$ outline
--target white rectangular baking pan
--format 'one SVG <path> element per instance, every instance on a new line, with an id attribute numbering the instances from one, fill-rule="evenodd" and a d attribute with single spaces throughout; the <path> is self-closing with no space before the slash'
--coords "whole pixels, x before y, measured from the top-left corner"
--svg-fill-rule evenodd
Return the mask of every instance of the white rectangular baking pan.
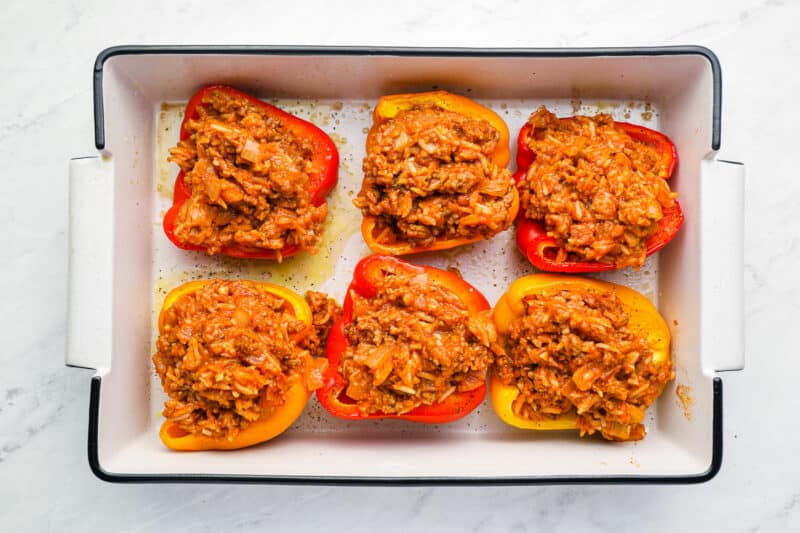
<path id="1" fill-rule="evenodd" d="M 716 371 L 743 369 L 742 269 L 743 165 L 715 159 L 720 143 L 721 73 L 712 52 L 699 47 L 659 48 L 498 50 L 223 47 L 116 47 L 100 53 L 95 68 L 95 127 L 98 156 L 70 161 L 70 294 L 67 365 L 97 369 L 92 382 L 88 447 L 91 468 L 100 478 L 112 481 L 212 481 L 354 483 L 415 483 L 698 482 L 712 478 L 720 468 L 722 448 L 722 385 Z M 495 109 L 508 123 L 513 138 L 532 110 L 544 103 L 561 115 L 602 112 L 665 132 L 677 145 L 680 163 L 670 185 L 677 192 L 687 220 L 676 239 L 637 272 L 630 270 L 599 276 L 637 288 L 655 302 L 671 327 L 676 378 L 648 413 L 646 439 L 637 443 L 610 443 L 597 439 L 579 439 L 576 432 L 533 432 L 514 429 L 498 420 L 487 403 L 458 423 L 432 426 L 396 421 L 345 422 L 329 416 L 312 397 L 304 414 L 287 433 L 268 443 L 240 451 L 179 453 L 166 450 L 157 437 L 164 397 L 150 360 L 157 331 L 154 323 L 165 293 L 185 280 L 215 276 L 271 280 L 300 291 L 325 290 L 341 300 L 355 262 L 368 252 L 358 231 L 360 215 L 350 202 L 360 185 L 364 140 L 375 101 L 383 94 L 436 89 L 465 94 Z M 335 138 L 341 154 L 340 182 L 332 198 L 321 254 L 296 256 L 281 263 L 233 260 L 178 250 L 164 237 L 160 220 L 169 203 L 177 168 L 165 161 L 166 151 L 176 140 L 184 102 L 202 85 L 228 83 L 315 122 Z M 512 280 L 534 270 L 515 248 L 511 229 L 491 240 L 455 250 L 412 257 L 415 262 L 457 267 L 493 304 Z"/>

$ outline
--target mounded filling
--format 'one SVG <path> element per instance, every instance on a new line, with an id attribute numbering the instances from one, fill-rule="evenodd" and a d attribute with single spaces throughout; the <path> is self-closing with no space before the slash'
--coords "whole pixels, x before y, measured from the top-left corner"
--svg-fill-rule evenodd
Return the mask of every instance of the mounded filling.
<path id="1" fill-rule="evenodd" d="M 211 90 L 197 108 L 199 116 L 184 125 L 190 137 L 170 150 L 169 160 L 179 165 L 184 174 L 185 183 L 191 191 L 191 197 L 180 207 L 175 223 L 174 234 L 181 243 L 205 248 L 210 256 L 227 247 L 274 251 L 280 260 L 283 248 L 293 246 L 314 253 L 321 238 L 322 225 L 327 213 L 327 203 L 314 207 L 309 186 L 309 174 L 312 170 L 311 160 L 314 148 L 309 140 L 296 137 L 279 119 L 274 118 L 245 98 L 222 90 Z"/>
<path id="2" fill-rule="evenodd" d="M 168 396 L 163 413 L 164 417 L 189 433 L 231 439 L 250 424 L 284 404 L 291 378 L 301 379 L 310 390 L 320 387 L 327 360 L 311 358 L 319 355 L 332 321 L 339 316 L 338 305 L 321 293 L 308 293 L 307 300 L 312 307 L 314 328 L 308 328 L 306 323 L 296 318 L 290 305 L 283 299 L 248 281 L 212 280 L 199 290 L 181 296 L 164 313 L 152 361 Z"/>
<path id="3" fill-rule="evenodd" d="M 494 370 L 505 385 L 514 386 L 520 391 L 512 406 L 513 413 L 533 421 L 550 420 L 569 414 L 577 414 L 577 425 L 582 436 L 600 432 L 605 439 L 618 441 L 639 440 L 645 436 L 644 418 L 646 410 L 662 392 L 664 387 L 674 376 L 670 359 L 655 362 L 652 348 L 646 339 L 634 332 L 629 325 L 629 316 L 618 297 L 610 292 L 597 294 L 562 290 L 549 295 L 534 295 L 524 298 L 526 314 L 511 321 L 506 341 L 506 353 L 496 358 Z"/>
<path id="4" fill-rule="evenodd" d="M 486 373 L 494 357 L 491 347 L 495 344 L 496 332 L 488 311 L 479 315 L 470 314 L 465 304 L 450 290 L 433 282 L 424 274 L 411 273 L 398 269 L 387 268 L 377 287 L 377 294 L 369 299 L 351 290 L 353 321 L 344 327 L 350 345 L 342 356 L 339 369 L 347 384 L 344 393 L 355 402 L 362 413 L 406 413 L 419 406 L 440 403 L 454 393 L 471 391 L 485 384 Z"/>
<path id="5" fill-rule="evenodd" d="M 424 106 L 401 112 L 394 117 L 372 128 L 367 137 L 367 153 L 363 163 L 364 180 L 354 205 L 362 210 L 363 215 L 377 217 L 374 239 L 381 244 L 410 243 L 416 247 L 428 247 L 439 241 L 453 239 L 488 238 L 508 228 L 512 222 L 509 216 L 513 200 L 514 181 L 509 171 L 496 165 L 491 159 L 499 139 L 499 132 L 486 120 L 469 117 L 432 106 Z"/>
<path id="6" fill-rule="evenodd" d="M 614 123 L 610 115 L 600 114 L 593 117 L 581 116 L 560 119 L 542 106 L 529 117 L 530 131 L 526 143 L 536 157 L 519 184 L 521 210 L 527 218 L 542 221 L 548 234 L 555 239 L 560 248 L 555 261 L 596 261 L 613 263 L 618 267 L 641 266 L 646 259 L 647 239 L 655 233 L 665 210 L 673 207 L 677 194 L 670 191 L 666 181 L 669 159 L 652 147 L 633 139 Z"/>

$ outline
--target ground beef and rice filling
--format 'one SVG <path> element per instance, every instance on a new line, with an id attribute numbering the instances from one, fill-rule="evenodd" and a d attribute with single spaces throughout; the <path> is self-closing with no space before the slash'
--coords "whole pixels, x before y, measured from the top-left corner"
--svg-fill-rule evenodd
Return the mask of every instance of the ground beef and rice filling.
<path id="1" fill-rule="evenodd" d="M 505 354 L 497 357 L 494 370 L 505 385 L 514 386 L 520 391 L 512 406 L 513 413 L 530 420 L 547 420 L 571 413 L 577 414 L 577 422 L 581 435 L 600 432 L 605 439 L 622 441 L 643 439 L 645 432 L 643 422 L 646 410 L 662 392 L 665 384 L 674 377 L 670 360 L 654 362 L 652 349 L 648 342 L 629 328 L 629 317 L 618 297 L 610 292 L 596 294 L 561 291 L 548 295 L 534 295 L 524 298 L 525 314 L 510 323 Z"/>
<path id="2" fill-rule="evenodd" d="M 518 185 L 520 193 L 520 209 L 527 218 L 542 221 L 548 234 L 555 239 L 560 248 L 556 261 L 597 261 L 613 263 L 618 267 L 641 266 L 645 260 L 648 237 L 655 233 L 665 210 L 673 207 L 677 194 L 670 191 L 666 179 L 669 160 L 653 148 L 632 138 L 615 124 L 610 115 L 600 114 L 593 117 L 577 116 L 560 120 L 543 106 L 528 118 L 531 128 L 526 145 L 535 153 L 535 159 Z"/>
<path id="3" fill-rule="evenodd" d="M 312 310 L 314 327 L 308 331 L 305 323 L 297 319 L 287 302 L 251 282 L 213 280 L 199 290 L 182 296 L 165 313 L 152 360 L 167 395 L 163 416 L 185 431 L 211 437 L 232 439 L 252 422 L 284 404 L 292 376 L 299 376 L 310 390 L 320 387 L 327 360 L 311 358 L 319 356 L 332 322 L 340 316 L 338 305 L 322 293 L 308 293 L 306 299 Z"/>
<path id="4" fill-rule="evenodd" d="M 345 328 L 345 334 L 350 344 L 341 358 L 339 370 L 347 383 L 345 394 L 356 402 L 361 413 L 406 413 L 421 405 L 440 403 L 453 393 L 470 391 L 484 385 L 487 371 L 494 358 L 492 348 L 496 347 L 496 332 L 488 311 L 478 316 L 471 316 L 465 304 L 450 290 L 430 281 L 426 275 L 387 269 L 374 297 L 368 298 L 351 291 L 353 319 Z"/>
<path id="5" fill-rule="evenodd" d="M 514 183 L 509 171 L 496 165 L 491 159 L 499 139 L 499 132 L 486 120 L 469 117 L 432 106 L 423 106 L 398 113 L 395 117 L 372 128 L 367 137 L 367 153 L 363 163 L 364 180 L 354 205 L 362 210 L 363 215 L 377 217 L 374 239 L 380 243 L 410 242 L 416 247 L 428 247 L 438 241 L 453 239 L 469 239 L 480 236 L 488 238 L 508 228 L 512 222 L 510 215 L 514 195 Z"/>
<path id="6" fill-rule="evenodd" d="M 336 300 L 321 292 L 308 291 L 304 297 L 312 312 L 312 321 L 313 329 L 310 335 L 301 341 L 301 345 L 311 353 L 312 357 L 326 359 L 326 342 L 332 326 L 335 321 L 341 318 L 342 312 L 341 307 Z"/>
<path id="7" fill-rule="evenodd" d="M 209 254 L 219 253 L 223 247 L 238 247 L 275 251 L 280 260 L 280 251 L 290 245 L 314 253 L 321 237 L 322 225 L 327 213 L 327 204 L 313 206 L 309 189 L 309 174 L 312 169 L 311 159 L 314 148 L 310 140 L 298 138 L 279 120 L 270 116 L 245 98 L 219 90 L 208 92 L 198 109 L 199 117 L 185 124 L 190 137 L 171 149 L 169 160 L 178 164 L 184 173 L 184 180 L 192 195 L 180 208 L 175 222 L 174 235 L 183 243 L 204 247 Z"/>

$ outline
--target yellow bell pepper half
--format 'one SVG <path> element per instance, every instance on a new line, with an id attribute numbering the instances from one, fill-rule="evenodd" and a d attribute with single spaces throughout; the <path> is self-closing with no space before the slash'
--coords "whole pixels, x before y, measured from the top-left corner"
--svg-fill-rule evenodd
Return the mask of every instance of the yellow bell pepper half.
<path id="1" fill-rule="evenodd" d="M 671 338 L 668 326 L 656 308 L 647 298 L 636 291 L 620 285 L 577 276 L 570 276 L 551 274 L 535 274 L 516 279 L 494 307 L 493 316 L 500 339 L 507 335 L 511 322 L 525 314 L 524 298 L 531 295 L 551 293 L 563 290 L 591 293 L 613 292 L 619 298 L 629 315 L 628 327 L 636 334 L 647 339 L 652 347 L 654 362 L 668 361 L 670 354 L 670 344 Z M 503 421 L 512 426 L 525 429 L 544 430 L 553 430 L 576 429 L 577 418 L 574 412 L 549 420 L 529 420 L 513 413 L 512 406 L 520 391 L 515 386 L 503 384 L 493 371 L 489 378 L 490 397 L 494 411 Z"/>
<path id="2" fill-rule="evenodd" d="M 283 433 L 302 413 L 311 394 L 301 376 L 296 375 L 291 377 L 284 404 L 264 412 L 261 418 L 251 423 L 231 440 L 224 438 L 193 434 L 185 431 L 173 422 L 165 421 L 162 425 L 159 435 L 163 443 L 170 449 L 184 451 L 217 450 L 229 450 L 247 447 L 267 441 Z M 249 282 L 287 302 L 297 319 L 303 321 L 308 327 L 296 336 L 302 338 L 312 326 L 312 312 L 306 301 L 292 290 L 270 283 L 251 281 Z M 162 331 L 165 312 L 184 296 L 200 290 L 213 280 L 199 280 L 186 283 L 172 290 L 165 298 L 158 321 L 159 331 Z"/>

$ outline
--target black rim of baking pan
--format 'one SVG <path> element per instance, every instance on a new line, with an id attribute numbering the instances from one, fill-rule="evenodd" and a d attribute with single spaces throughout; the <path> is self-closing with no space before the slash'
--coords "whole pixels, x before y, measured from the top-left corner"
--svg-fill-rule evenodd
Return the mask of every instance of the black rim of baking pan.
<path id="1" fill-rule="evenodd" d="M 91 383 L 88 436 L 88 457 L 91 470 L 101 480 L 120 483 L 199 483 L 351 485 L 414 486 L 584 484 L 688 484 L 705 482 L 713 478 L 721 469 L 723 446 L 722 381 L 720 377 L 713 377 L 712 458 L 706 472 L 688 475 L 550 476 L 513 477 L 361 477 L 339 476 L 285 476 L 225 474 L 126 474 L 107 472 L 100 464 L 98 449 L 98 436 L 101 376 L 93 376 Z M 718 150 L 721 143 L 721 70 L 718 58 L 710 49 L 699 46 L 581 48 L 424 48 L 402 47 L 325 47 L 303 46 L 167 46 L 156 45 L 150 46 L 131 45 L 107 48 L 97 56 L 93 74 L 95 146 L 99 151 L 105 148 L 103 93 L 103 71 L 105 62 L 111 57 L 123 55 L 173 54 L 289 55 L 358 55 L 472 57 L 532 57 L 555 58 L 564 57 L 699 55 L 710 61 L 713 79 L 712 134 L 712 150 Z"/>
<path id="2" fill-rule="evenodd" d="M 114 56 L 127 55 L 199 54 L 261 55 L 348 55 L 448 57 L 537 57 L 541 58 L 650 56 L 697 55 L 704 57 L 709 61 L 712 71 L 713 94 L 712 115 L 712 150 L 719 150 L 721 143 L 721 113 L 722 83 L 721 68 L 718 58 L 710 49 L 700 46 L 625 47 L 571 48 L 430 48 L 408 47 L 357 47 L 288 46 L 192 45 L 127 45 L 108 48 L 100 52 L 95 61 L 93 76 L 95 145 L 99 151 L 105 148 L 103 93 L 103 70 L 105 62 Z"/>

